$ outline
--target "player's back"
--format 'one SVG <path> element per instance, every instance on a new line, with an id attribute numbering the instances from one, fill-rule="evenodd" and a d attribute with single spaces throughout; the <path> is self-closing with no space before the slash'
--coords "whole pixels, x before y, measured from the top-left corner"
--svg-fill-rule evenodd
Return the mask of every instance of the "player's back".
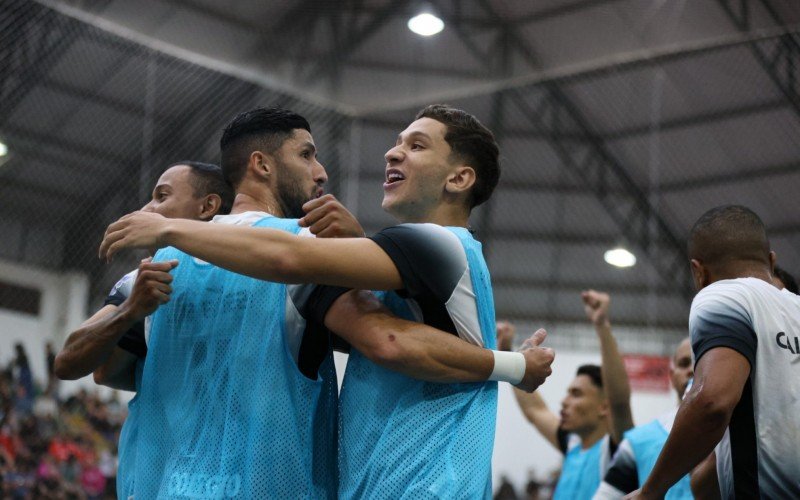
<path id="1" fill-rule="evenodd" d="M 751 373 L 740 400 L 734 411 L 726 434 L 717 449 L 717 468 L 723 497 L 800 498 L 800 424 L 796 418 L 800 413 L 800 297 L 757 278 L 742 278 L 716 282 L 699 292 L 693 303 L 690 324 L 695 344 L 694 331 L 712 330 L 703 325 L 713 321 L 736 338 L 731 347 L 746 355 L 751 363 Z M 741 327 L 728 325 L 750 325 L 750 329 L 740 335 L 736 333 Z M 749 354 L 754 346 L 755 355 Z"/>
<path id="2" fill-rule="evenodd" d="M 330 356 L 323 362 L 316 380 L 305 377 L 298 368 L 287 333 L 290 309 L 285 285 L 251 279 L 210 265 L 169 247 L 157 253 L 155 260 L 179 259 L 179 265 L 174 271 L 172 299 L 153 315 L 139 404 L 140 439 L 143 445 L 138 447 L 136 498 L 318 498 L 336 496 L 335 374 Z M 296 223 L 275 218 L 268 226 L 292 230 Z"/>

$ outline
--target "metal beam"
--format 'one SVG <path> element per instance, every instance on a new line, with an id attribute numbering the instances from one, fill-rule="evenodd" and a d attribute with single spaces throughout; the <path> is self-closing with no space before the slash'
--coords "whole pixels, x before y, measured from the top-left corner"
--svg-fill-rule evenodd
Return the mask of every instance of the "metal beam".
<path id="1" fill-rule="evenodd" d="M 14 110 L 37 84 L 55 65 L 60 59 L 81 36 L 81 31 L 74 20 L 36 3 L 23 0 L 4 0 L 3 11 L 10 13 L 9 25 L 11 29 L 1 34 L 4 40 L 0 44 L 3 48 L 0 60 L 3 64 L 0 68 L 0 129 L 7 123 Z"/>
<path id="2" fill-rule="evenodd" d="M 648 197 L 633 180 L 625 168 L 610 152 L 602 138 L 594 131 L 577 107 L 554 81 L 541 84 L 547 96 L 535 107 L 530 104 L 519 87 L 511 94 L 518 106 L 537 129 L 554 132 L 549 142 L 562 162 L 577 179 L 592 187 L 597 197 L 628 241 L 637 246 L 649 259 L 663 283 L 677 288 L 688 302 L 693 294 L 689 288 L 690 276 L 686 265 L 687 257 L 683 244 L 649 201 Z M 538 56 L 512 26 L 509 31 L 517 51 L 532 68 L 539 69 L 541 65 Z M 572 142 L 567 144 L 557 139 L 557 135 L 576 130 L 588 138 L 583 144 Z M 478 0 L 480 4 L 487 13 L 499 18 L 488 0 Z M 610 194 L 609 187 L 620 189 L 628 195 L 624 199 Z"/>
<path id="3" fill-rule="evenodd" d="M 774 177 L 784 175 L 797 174 L 800 170 L 800 162 L 789 162 L 763 167 L 750 169 L 742 172 L 728 172 L 717 174 L 705 175 L 686 180 L 664 183 L 661 186 L 661 191 L 667 193 L 703 189 L 710 187 L 716 187 L 722 185 L 763 180 L 769 177 Z"/>
<path id="4" fill-rule="evenodd" d="M 775 40 L 752 42 L 748 44 L 754 56 L 772 82 L 791 106 L 796 114 L 800 119 L 800 73 L 800 33 L 795 32 L 782 35 Z M 740 32 L 748 32 L 751 27 L 751 14 L 755 6 L 759 5 L 777 25 L 784 25 L 783 21 L 769 0 L 718 0 L 721 8 Z"/>
<path id="5" fill-rule="evenodd" d="M 349 26 L 341 32 L 346 33 L 346 39 L 342 41 L 337 41 L 331 49 L 325 53 L 320 63 L 312 65 L 310 69 L 304 72 L 301 83 L 308 84 L 314 79 L 326 77 L 330 78 L 337 70 L 336 66 L 349 57 L 351 53 L 379 29 L 397 12 L 407 3 L 402 0 L 390 0 L 385 6 L 373 13 L 370 19 L 360 27 Z"/>
<path id="6" fill-rule="evenodd" d="M 559 279 L 528 278 L 515 276 L 502 276 L 495 273 L 492 278 L 493 287 L 521 287 L 535 289 L 543 289 L 553 291 L 565 291 L 579 293 L 587 289 L 587 280 L 571 281 L 566 281 Z M 591 281 L 591 287 L 598 290 L 602 290 L 612 295 L 619 294 L 626 294 L 642 296 L 651 293 L 662 295 L 680 296 L 674 287 L 662 285 L 655 287 L 649 284 L 638 284 Z"/>
<path id="7" fill-rule="evenodd" d="M 737 119 L 748 117 L 754 114 L 770 112 L 783 109 L 789 105 L 782 99 L 777 99 L 743 106 L 731 109 L 694 114 L 668 119 L 655 124 L 659 132 Z M 601 134 L 600 138 L 605 141 L 614 141 L 640 135 L 652 133 L 654 125 L 649 123 L 625 127 L 606 133 Z"/>

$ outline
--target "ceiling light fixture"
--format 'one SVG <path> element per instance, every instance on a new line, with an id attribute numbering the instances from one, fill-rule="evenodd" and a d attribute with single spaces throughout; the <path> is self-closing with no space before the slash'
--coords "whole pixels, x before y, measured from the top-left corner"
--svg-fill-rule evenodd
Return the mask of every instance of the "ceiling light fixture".
<path id="1" fill-rule="evenodd" d="M 618 247 L 605 252 L 604 258 L 607 263 L 614 266 L 622 268 L 633 267 L 636 263 L 636 258 L 634 254 L 622 247 Z"/>
<path id="2" fill-rule="evenodd" d="M 8 149 L 7 145 L 1 142 L 0 143 L 0 157 L 2 157 L 8 154 Z"/>
<path id="3" fill-rule="evenodd" d="M 444 23 L 441 19 L 430 13 L 425 12 L 417 15 L 408 20 L 408 28 L 413 32 L 419 35 L 428 37 L 436 34 L 442 31 L 444 27 Z"/>

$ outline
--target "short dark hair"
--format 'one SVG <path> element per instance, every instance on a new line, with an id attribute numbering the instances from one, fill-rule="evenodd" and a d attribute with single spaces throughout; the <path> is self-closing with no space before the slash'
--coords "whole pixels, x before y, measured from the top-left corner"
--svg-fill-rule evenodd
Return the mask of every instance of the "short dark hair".
<path id="1" fill-rule="evenodd" d="M 789 273 L 785 270 L 775 265 L 774 272 L 775 276 L 779 278 L 784 285 L 787 290 L 795 294 L 798 294 L 798 285 L 794 277 Z"/>
<path id="2" fill-rule="evenodd" d="M 586 364 L 578 367 L 577 371 L 576 376 L 585 375 L 589 377 L 592 382 L 598 389 L 603 390 L 603 383 L 601 367 L 597 365 L 591 364 Z"/>
<path id="3" fill-rule="evenodd" d="M 699 218 L 692 228 L 689 238 L 688 252 L 691 259 L 696 259 L 708 265 L 723 264 L 730 261 L 743 260 L 755 261 L 768 264 L 770 248 L 764 224 L 755 212 L 746 207 L 739 205 L 725 205 L 709 210 Z"/>
<path id="4" fill-rule="evenodd" d="M 445 139 L 451 148 L 453 156 L 475 169 L 476 173 L 476 180 L 471 192 L 470 203 L 470 208 L 480 205 L 490 198 L 499 181 L 500 176 L 499 147 L 492 132 L 472 115 L 464 111 L 442 104 L 434 104 L 426 107 L 418 112 L 415 119 L 431 118 L 444 124 L 447 128 Z"/>
<path id="5" fill-rule="evenodd" d="M 225 128 L 220 141 L 221 165 L 226 180 L 236 189 L 244 176 L 250 155 L 253 151 L 261 150 L 267 153 L 272 153 L 281 147 L 285 140 L 291 136 L 294 130 L 302 129 L 312 132 L 310 126 L 305 118 L 291 111 L 280 108 L 268 108 L 261 107 L 238 114 Z"/>
<path id="6" fill-rule="evenodd" d="M 195 197 L 202 197 L 212 194 L 220 195 L 221 203 L 219 214 L 228 214 L 231 209 L 234 197 L 234 191 L 230 184 L 226 181 L 221 168 L 218 165 L 189 160 L 172 163 L 165 170 L 177 166 L 186 166 L 190 167 L 191 171 L 190 181 Z"/>

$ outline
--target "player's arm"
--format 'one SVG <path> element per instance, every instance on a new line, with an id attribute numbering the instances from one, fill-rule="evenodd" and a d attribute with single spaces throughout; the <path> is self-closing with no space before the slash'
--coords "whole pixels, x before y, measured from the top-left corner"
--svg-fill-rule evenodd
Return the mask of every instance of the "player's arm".
<path id="1" fill-rule="evenodd" d="M 106 305 L 74 331 L 70 333 L 64 346 L 55 359 L 55 372 L 59 378 L 69 380 L 78 379 L 95 371 L 109 359 L 122 336 L 138 322 L 151 313 L 161 304 L 169 300 L 171 276 L 168 271 L 177 265 L 176 261 L 153 263 L 148 261 L 140 264 L 138 274 L 130 296 L 118 306 Z"/>
<path id="2" fill-rule="evenodd" d="M 601 354 L 601 368 L 604 390 L 609 402 L 611 422 L 610 437 L 614 443 L 620 443 L 625 432 L 633 427 L 633 419 L 630 404 L 631 391 L 629 381 L 617 343 L 612 333 L 609 315 L 610 298 L 608 294 L 589 289 L 581 294 L 587 316 L 593 324 L 600 342 Z"/>
<path id="3" fill-rule="evenodd" d="M 508 381 L 527 391 L 533 391 L 550 375 L 554 352 L 550 348 L 539 347 L 546 335 L 542 329 L 524 343 L 520 352 L 514 353 L 492 351 L 469 343 L 454 335 L 423 324 L 396 318 L 371 292 L 351 291 L 340 296 L 325 314 L 324 321 L 325 326 L 348 342 L 353 347 L 375 363 L 413 378 L 436 382 L 477 382 L 489 380 Z"/>
<path id="4" fill-rule="evenodd" d="M 698 500 L 720 500 L 721 496 L 718 479 L 716 465 L 716 454 L 714 451 L 692 470 L 690 480 L 690 486 L 694 497 Z"/>
<path id="5" fill-rule="evenodd" d="M 652 472 L 641 490 L 641 498 L 661 498 L 671 486 L 709 455 L 723 436 L 735 407 L 739 401 L 750 373 L 750 364 L 747 358 L 738 352 L 728 347 L 719 347 L 708 350 L 699 360 L 696 366 L 694 384 L 682 403 L 669 436 Z"/>
<path id="6" fill-rule="evenodd" d="M 115 389 L 129 391 L 136 391 L 135 376 L 136 363 L 138 359 L 137 356 L 119 347 L 115 347 L 110 355 L 93 373 L 93 379 L 96 384 L 105 386 Z"/>
<path id="7" fill-rule="evenodd" d="M 533 424 L 543 437 L 556 448 L 563 451 L 558 435 L 560 420 L 558 416 L 550 410 L 538 392 L 528 393 L 515 389 L 513 392 L 523 414 L 528 421 Z M 497 324 L 497 336 L 498 348 L 505 351 L 511 351 L 515 334 L 515 327 L 512 323 L 500 320 Z"/>
<path id="8" fill-rule="evenodd" d="M 237 273 L 264 280 L 288 283 L 314 283 L 369 290 L 393 290 L 403 288 L 403 282 L 395 265 L 386 253 L 372 240 L 364 238 L 304 238 L 279 230 L 207 223 L 181 219 L 166 219 L 155 213 L 133 212 L 109 226 L 100 248 L 100 257 L 110 258 L 122 248 L 157 248 L 172 246 L 203 260 Z"/>
<path id="9" fill-rule="evenodd" d="M 110 356 L 123 334 L 134 325 L 137 320 L 121 310 L 117 305 L 106 305 L 88 319 L 69 335 L 63 348 L 56 356 L 54 366 L 56 375 L 63 380 L 74 380 L 90 374 Z"/>

